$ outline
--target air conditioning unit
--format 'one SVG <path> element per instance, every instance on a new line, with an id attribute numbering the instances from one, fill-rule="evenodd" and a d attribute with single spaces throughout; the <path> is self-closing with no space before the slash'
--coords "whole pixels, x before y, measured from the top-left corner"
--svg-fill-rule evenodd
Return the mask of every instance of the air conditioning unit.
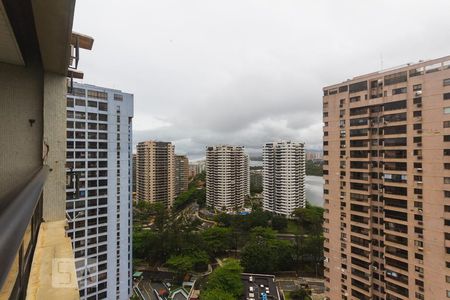
<path id="1" fill-rule="evenodd" d="M 416 105 L 419 109 L 420 107 L 421 109 L 422 105 L 421 103 L 417 103 Z"/>
<path id="2" fill-rule="evenodd" d="M 418 247 L 419 252 L 420 251 L 423 251 L 423 247 Z"/>
<path id="3" fill-rule="evenodd" d="M 423 146 L 422 145 L 421 141 L 420 143 L 417 143 L 418 148 L 419 147 Z"/>
<path id="4" fill-rule="evenodd" d="M 422 91 L 416 91 L 415 94 L 415 96 L 421 96 L 422 95 Z"/>
<path id="5" fill-rule="evenodd" d="M 422 134 L 423 131 L 421 130 L 417 130 L 418 135 L 419 134 Z"/>

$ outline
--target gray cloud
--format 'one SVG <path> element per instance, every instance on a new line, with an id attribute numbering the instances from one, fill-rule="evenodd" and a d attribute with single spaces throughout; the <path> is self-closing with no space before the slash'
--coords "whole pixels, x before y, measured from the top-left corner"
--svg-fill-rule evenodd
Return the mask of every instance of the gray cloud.
<path id="1" fill-rule="evenodd" d="M 85 82 L 121 89 L 135 94 L 134 142 L 149 139 L 169 140 L 175 142 L 177 151 L 195 157 L 203 156 L 205 145 L 223 143 L 244 145 L 253 153 L 257 153 L 266 141 L 288 139 L 306 142 L 308 148 L 321 148 L 321 129 L 322 87 L 365 73 L 410 62 L 449 54 L 450 26 L 450 2 L 446 0 L 423 1 L 417 0 L 377 1 L 376 10 L 370 1 L 351 0 L 339 1 L 332 0 L 316 1 L 231 0 L 223 1 L 199 0 L 150 0 L 97 0 L 93 1 L 79 0 L 77 4 L 74 29 L 95 37 L 94 49 L 91 53 L 83 52 L 80 67 L 85 73 Z"/>

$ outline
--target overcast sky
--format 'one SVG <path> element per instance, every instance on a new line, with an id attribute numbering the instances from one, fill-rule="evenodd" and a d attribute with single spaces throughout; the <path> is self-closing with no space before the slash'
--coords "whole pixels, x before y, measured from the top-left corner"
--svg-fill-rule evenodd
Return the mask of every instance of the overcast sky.
<path id="1" fill-rule="evenodd" d="M 280 140 L 304 141 L 308 149 L 320 149 L 322 141 L 322 87 L 359 75 L 423 59 L 430 59 L 450 54 L 450 0 L 444 0 L 327 1 L 273 0 L 77 0 L 74 24 L 74 30 L 95 37 L 94 47 L 91 52 L 83 52 L 79 68 L 85 72 L 85 83 L 120 89 L 135 94 L 134 143 L 150 139 L 174 142 L 178 153 L 195 158 L 203 156 L 206 145 L 227 143 L 246 146 L 250 153 L 258 153 L 265 142 Z"/>

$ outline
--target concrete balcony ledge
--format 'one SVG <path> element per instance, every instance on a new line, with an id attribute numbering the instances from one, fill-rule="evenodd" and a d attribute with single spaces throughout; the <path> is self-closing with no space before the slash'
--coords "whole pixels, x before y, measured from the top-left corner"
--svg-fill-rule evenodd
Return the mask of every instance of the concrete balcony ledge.
<path id="1" fill-rule="evenodd" d="M 78 300 L 79 298 L 78 284 L 76 275 L 75 264 L 70 238 L 65 236 L 65 221 L 57 221 L 53 222 L 43 222 L 40 228 L 36 248 L 34 253 L 33 260 L 28 283 L 26 300 L 38 300 L 42 299 L 49 300 L 55 299 Z"/>

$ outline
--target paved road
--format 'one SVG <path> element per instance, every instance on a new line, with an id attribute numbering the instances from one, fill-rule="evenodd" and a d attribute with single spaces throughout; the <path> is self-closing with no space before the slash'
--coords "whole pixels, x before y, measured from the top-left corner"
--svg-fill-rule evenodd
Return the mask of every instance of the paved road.
<path id="1" fill-rule="evenodd" d="M 154 294 L 153 291 L 153 289 L 149 281 L 142 280 L 139 284 L 138 286 L 145 298 L 145 300 L 158 300 Z"/>

